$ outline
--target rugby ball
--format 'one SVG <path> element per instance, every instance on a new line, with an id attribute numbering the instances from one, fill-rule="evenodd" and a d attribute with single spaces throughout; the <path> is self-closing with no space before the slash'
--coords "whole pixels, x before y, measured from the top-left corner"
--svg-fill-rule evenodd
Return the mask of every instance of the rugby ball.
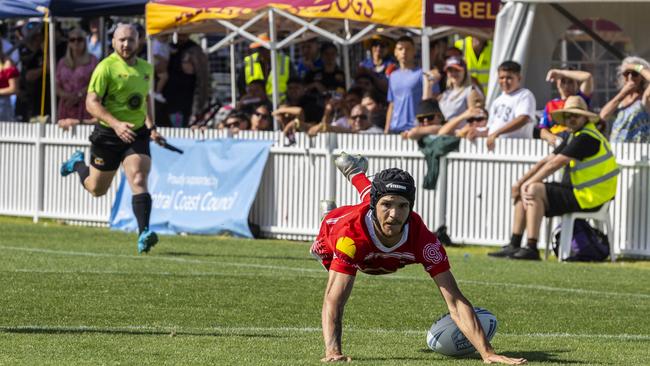
<path id="1" fill-rule="evenodd" d="M 429 348 L 438 353 L 449 356 L 460 356 L 474 352 L 475 348 L 463 334 L 452 319 L 450 315 L 446 314 L 436 321 L 427 333 L 427 343 Z M 474 310 L 488 340 L 491 340 L 495 334 L 497 329 L 497 319 L 492 313 L 483 308 L 475 307 Z"/>

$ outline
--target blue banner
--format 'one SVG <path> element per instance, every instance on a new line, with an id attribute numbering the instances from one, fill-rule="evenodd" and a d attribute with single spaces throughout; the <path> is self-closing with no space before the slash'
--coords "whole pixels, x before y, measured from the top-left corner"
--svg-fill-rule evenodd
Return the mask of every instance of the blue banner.
<path id="1" fill-rule="evenodd" d="M 252 237 L 248 224 L 249 211 L 257 192 L 268 156 L 272 141 L 228 139 L 200 141 L 181 139 L 171 139 L 167 141 L 185 151 L 183 155 L 165 149 L 151 142 L 152 166 L 148 182 L 148 188 L 153 200 L 153 205 L 150 222 L 150 229 L 163 234 L 171 234 L 183 232 L 197 234 L 217 234 L 228 233 L 242 237 Z M 109 223 L 112 228 L 128 231 L 137 231 L 137 223 L 132 211 L 131 199 L 132 193 L 123 172 L 122 177 L 112 210 Z"/>

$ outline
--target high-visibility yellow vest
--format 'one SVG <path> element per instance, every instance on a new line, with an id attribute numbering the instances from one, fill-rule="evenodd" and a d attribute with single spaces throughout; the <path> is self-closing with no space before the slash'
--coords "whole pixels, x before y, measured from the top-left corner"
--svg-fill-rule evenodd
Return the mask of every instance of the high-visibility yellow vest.
<path id="1" fill-rule="evenodd" d="M 290 59 L 287 55 L 277 54 L 278 76 L 278 89 L 280 101 L 284 100 L 286 96 L 287 85 L 290 74 Z M 244 71 L 246 84 L 259 79 L 264 80 L 265 78 L 262 67 L 259 61 L 258 63 L 259 54 L 257 52 L 249 56 L 245 57 L 245 67 Z M 270 74 L 266 80 L 266 92 L 269 98 L 272 99 L 273 91 L 273 84 L 272 77 Z"/>
<path id="2" fill-rule="evenodd" d="M 600 147 L 598 153 L 582 161 L 578 161 L 572 160 L 568 167 L 574 194 L 579 204 L 582 209 L 594 208 L 614 198 L 616 192 L 619 169 L 609 143 L 607 139 L 597 130 L 594 124 L 590 122 L 586 124 L 584 128 L 572 134 L 569 140 L 577 137 L 582 134 L 587 134 L 600 141 Z"/>
<path id="3" fill-rule="evenodd" d="M 467 68 L 471 76 L 477 79 L 482 88 L 484 95 L 487 95 L 487 91 L 492 53 L 492 41 L 488 40 L 485 45 L 480 55 L 477 58 L 472 45 L 474 39 L 470 36 L 455 42 L 455 47 L 463 51 L 464 58 L 467 65 Z"/>

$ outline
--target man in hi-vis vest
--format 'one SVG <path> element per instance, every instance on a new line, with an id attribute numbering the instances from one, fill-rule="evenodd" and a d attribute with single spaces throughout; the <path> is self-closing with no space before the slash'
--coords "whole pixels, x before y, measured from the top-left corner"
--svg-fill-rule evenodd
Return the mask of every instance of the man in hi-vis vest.
<path id="1" fill-rule="evenodd" d="M 255 42 L 250 45 L 250 49 L 255 49 L 256 51 L 250 55 L 245 57 L 244 62 L 244 77 L 246 86 L 254 80 L 265 80 L 266 92 L 269 99 L 272 100 L 273 90 L 273 84 L 271 72 L 271 63 L 270 52 L 267 48 L 263 47 L 261 43 Z M 294 74 L 293 67 L 288 56 L 278 52 L 277 55 L 277 66 L 278 88 L 279 98 L 278 102 L 283 102 L 286 97 L 287 83 L 290 77 Z M 269 42 L 270 38 L 265 34 L 261 34 L 257 37 L 264 41 Z"/>
<path id="2" fill-rule="evenodd" d="M 480 85 L 484 95 L 487 95 L 487 89 L 489 78 L 492 50 L 492 41 L 470 36 L 468 36 L 463 39 L 456 41 L 454 46 L 462 51 L 467 67 L 467 69 L 470 74 Z"/>
<path id="3" fill-rule="evenodd" d="M 619 169 L 608 141 L 597 129 L 595 124 L 599 119 L 598 115 L 589 111 L 584 100 L 578 96 L 570 96 L 565 103 L 564 108 L 552 112 L 552 119 L 567 127 L 571 132 L 569 138 L 561 143 L 554 151 L 539 162 L 511 187 L 514 204 L 513 230 L 510 243 L 497 252 L 489 253 L 490 256 L 517 259 L 540 260 L 537 246 L 542 218 L 557 216 L 572 212 L 588 211 L 597 211 L 605 203 L 613 199 L 616 192 Z M 564 168 L 562 182 L 543 183 L 544 179 L 552 175 L 560 168 Z M 522 248 L 520 243 L 525 229 L 527 234 L 527 246 Z"/>

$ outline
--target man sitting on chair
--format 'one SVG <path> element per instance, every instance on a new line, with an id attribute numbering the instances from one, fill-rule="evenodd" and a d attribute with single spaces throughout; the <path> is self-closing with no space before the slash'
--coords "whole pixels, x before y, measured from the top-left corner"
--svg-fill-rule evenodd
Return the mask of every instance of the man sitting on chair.
<path id="1" fill-rule="evenodd" d="M 552 119 L 567 127 L 571 132 L 570 137 L 564 141 L 550 154 L 537 163 L 512 186 L 512 197 L 514 201 L 514 213 L 511 241 L 498 252 L 489 253 L 490 256 L 517 259 L 539 260 L 540 256 L 537 247 L 541 223 L 543 216 L 549 217 L 558 216 L 571 212 L 596 211 L 605 203 L 614 198 L 616 192 L 619 169 L 608 141 L 597 129 L 595 124 L 599 119 L 598 115 L 589 111 L 583 99 L 577 96 L 571 96 L 566 100 L 564 108 L 552 112 Z M 542 182 L 564 166 L 562 182 Z M 521 244 L 524 228 L 528 234 L 527 246 L 522 248 Z"/>

